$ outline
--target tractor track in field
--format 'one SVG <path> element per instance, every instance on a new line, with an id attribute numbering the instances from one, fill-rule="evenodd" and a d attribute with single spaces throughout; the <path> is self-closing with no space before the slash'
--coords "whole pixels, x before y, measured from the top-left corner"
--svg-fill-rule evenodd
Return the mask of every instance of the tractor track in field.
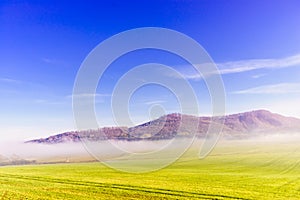
<path id="1" fill-rule="evenodd" d="M 279 174 L 286 174 L 294 170 L 299 168 L 300 164 L 300 160 L 297 161 L 293 164 L 288 167 Z M 293 152 L 289 153 L 292 154 L 298 152 L 299 152 L 299 148 L 295 149 Z"/>
<path id="2" fill-rule="evenodd" d="M 209 194 L 193 192 L 183 191 L 178 190 L 164 189 L 148 187 L 130 185 L 116 184 L 101 183 L 99 182 L 79 181 L 67 179 L 51 178 L 42 177 L 36 176 L 29 176 L 10 174 L 0 174 L 0 178 L 11 179 L 27 180 L 34 181 L 53 183 L 59 184 L 74 185 L 86 187 L 105 188 L 115 189 L 128 191 L 141 192 L 145 194 L 153 194 L 164 195 L 172 197 L 185 198 L 193 198 L 198 199 L 196 198 L 205 199 L 237 199 L 246 200 L 246 198 L 243 198 L 225 195 L 213 194 Z"/>

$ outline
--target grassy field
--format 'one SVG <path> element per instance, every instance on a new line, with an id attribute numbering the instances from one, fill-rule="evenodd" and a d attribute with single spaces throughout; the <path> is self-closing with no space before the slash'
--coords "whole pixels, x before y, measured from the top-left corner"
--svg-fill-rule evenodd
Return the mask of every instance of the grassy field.
<path id="1" fill-rule="evenodd" d="M 299 141 L 285 142 L 229 141 L 220 143 L 208 157 L 202 160 L 197 159 L 195 149 L 188 152 L 177 162 L 166 168 L 155 172 L 140 174 L 132 174 L 116 171 L 98 163 L 81 163 L 14 166 L 0 167 L 0 199 L 116 199 L 300 199 L 300 152 Z"/>

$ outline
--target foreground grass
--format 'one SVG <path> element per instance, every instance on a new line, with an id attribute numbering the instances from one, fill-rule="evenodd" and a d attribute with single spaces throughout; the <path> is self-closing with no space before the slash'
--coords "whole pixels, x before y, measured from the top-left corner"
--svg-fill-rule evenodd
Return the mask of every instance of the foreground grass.
<path id="1" fill-rule="evenodd" d="M 25 166 L 0 167 L 0 199 L 191 199 L 195 198 L 202 199 L 300 199 L 300 154 L 298 142 L 278 143 L 229 141 L 219 144 L 210 156 L 202 160 L 196 159 L 194 149 L 189 152 L 180 160 L 167 168 L 155 172 L 140 174 L 132 174 L 119 172 L 97 163 L 57 164 Z"/>

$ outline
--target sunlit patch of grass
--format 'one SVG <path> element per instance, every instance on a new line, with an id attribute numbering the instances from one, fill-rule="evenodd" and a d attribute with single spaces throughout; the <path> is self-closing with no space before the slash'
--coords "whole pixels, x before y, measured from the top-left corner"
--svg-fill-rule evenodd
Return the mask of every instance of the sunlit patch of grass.
<path id="1" fill-rule="evenodd" d="M 219 144 L 207 158 L 200 160 L 195 157 L 199 151 L 195 147 L 189 151 L 177 162 L 166 168 L 155 172 L 138 174 L 133 174 L 116 171 L 98 163 L 85 163 L 15 166 L 0 167 L 0 199 L 99 199 L 213 199 L 298 199 L 300 195 L 300 153 L 297 142 L 285 143 L 274 143 L 251 141 L 227 141 Z"/>

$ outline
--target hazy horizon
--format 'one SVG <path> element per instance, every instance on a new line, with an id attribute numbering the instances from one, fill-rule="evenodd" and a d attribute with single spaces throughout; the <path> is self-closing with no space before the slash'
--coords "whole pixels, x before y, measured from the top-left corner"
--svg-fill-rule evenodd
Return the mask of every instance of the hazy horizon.
<path id="1" fill-rule="evenodd" d="M 71 162 L 96 161 L 98 157 L 99 161 L 108 162 L 117 158 L 127 158 L 123 154 L 126 152 L 137 154 L 146 154 L 156 151 L 160 148 L 164 148 L 173 140 L 147 141 L 124 141 L 110 140 L 109 143 L 122 151 L 113 150 L 106 145 L 108 145 L 105 141 L 93 142 L 92 144 L 96 145 L 97 151 L 102 153 L 99 155 L 93 156 L 93 151 L 90 153 L 85 144 L 81 142 L 73 143 L 45 144 L 29 143 L 25 143 L 21 141 L 11 141 L 7 143 L 1 142 L 0 145 L 0 164 L 7 159 L 12 161 L 20 160 L 35 161 L 38 163 L 47 162 L 51 163 L 62 162 Z M 226 151 L 230 151 L 230 149 L 236 147 L 236 153 L 245 153 L 242 146 L 247 147 L 256 146 L 260 148 L 264 146 L 268 149 L 269 146 L 280 145 L 288 147 L 289 145 L 293 146 L 300 141 L 300 135 L 295 133 L 291 134 L 275 134 L 269 135 L 257 136 L 246 139 L 231 139 L 221 138 L 218 142 L 216 148 L 225 148 Z M 196 138 L 187 151 L 196 151 L 199 153 L 203 145 L 204 139 Z M 170 151 L 176 150 L 176 145 L 171 147 Z M 195 159 L 199 159 L 197 152 L 193 157 Z M 185 139 L 176 139 L 178 144 Z M 268 150 L 272 153 L 272 149 Z"/>
<path id="2" fill-rule="evenodd" d="M 79 130 L 75 127 L 72 129 L 62 129 L 55 132 L 50 132 L 38 135 L 32 136 L 28 136 L 24 135 L 23 137 L 15 138 L 2 138 L 3 143 L 4 142 L 19 141 L 19 142 L 32 140 L 37 139 L 44 138 L 55 135 L 67 132 L 71 132 Z M 135 125 L 135 126 L 143 124 L 148 122 L 152 120 L 158 119 L 158 118 L 163 116 L 163 115 L 155 118 L 149 118 L 149 119 L 136 124 Z M 281 113 L 277 113 L 270 111 L 272 110 L 261 109 L 257 109 L 260 110 L 265 110 L 275 114 L 278 114 L 287 117 L 293 117 L 299 119 L 300 119 L 300 118 L 294 116 L 282 115 Z M 226 115 L 229 115 L 242 113 L 256 111 L 258 110 L 249 110 L 245 111 L 236 113 L 226 113 Z M 100 127 L 99 125 L 99 128 L 112 127 L 120 127 L 118 126 L 104 126 Z M 199 117 L 211 117 L 211 115 L 199 115 Z M 171 114 L 173 113 L 166 113 L 166 115 Z M 126 127 L 125 125 L 121 125 L 123 128 L 123 126 Z M 127 127 L 131 127 L 133 126 L 129 126 Z"/>

